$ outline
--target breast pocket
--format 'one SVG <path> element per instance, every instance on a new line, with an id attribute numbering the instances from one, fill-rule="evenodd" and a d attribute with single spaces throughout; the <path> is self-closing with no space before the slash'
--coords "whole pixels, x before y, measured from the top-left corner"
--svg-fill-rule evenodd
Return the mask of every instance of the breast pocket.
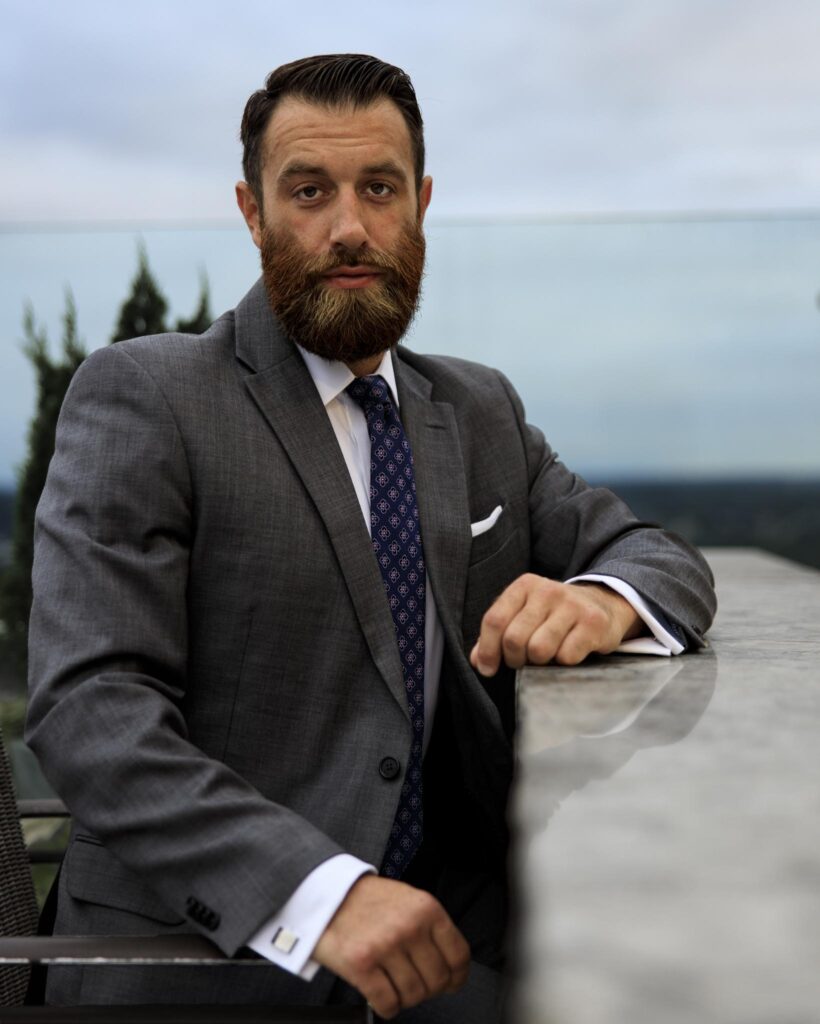
<path id="1" fill-rule="evenodd" d="M 471 523 L 471 529 L 472 539 L 469 562 L 470 568 L 490 557 L 503 548 L 515 531 L 511 517 L 507 514 L 503 505 L 497 504 L 488 515 Z"/>

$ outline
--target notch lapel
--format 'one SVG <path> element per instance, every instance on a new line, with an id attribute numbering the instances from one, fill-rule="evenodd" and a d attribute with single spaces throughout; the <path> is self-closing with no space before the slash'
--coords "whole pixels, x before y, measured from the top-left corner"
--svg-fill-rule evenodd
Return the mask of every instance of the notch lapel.
<path id="1" fill-rule="evenodd" d="M 509 752 L 499 712 L 487 690 L 470 665 L 464 648 L 463 612 L 472 542 L 467 478 L 454 408 L 451 403 L 432 400 L 433 383 L 402 359 L 394 357 L 402 421 L 413 448 L 415 475 L 425 557 L 438 612 L 450 654 L 455 676 L 467 700 L 466 707 L 473 709 L 482 734 L 488 736 L 503 779 L 508 773 Z"/>
<path id="2" fill-rule="evenodd" d="M 440 618 L 451 643 L 462 648 L 461 626 L 471 541 L 469 504 L 465 470 L 454 410 L 450 403 L 432 400 L 432 383 L 393 352 L 399 393 L 400 415 L 411 443 L 425 557 Z"/>
<path id="3" fill-rule="evenodd" d="M 343 457 L 325 409 L 309 373 L 298 351 L 283 335 L 268 306 L 264 291 L 258 283 L 236 310 L 236 342 L 238 359 L 255 372 L 244 379 L 249 393 L 278 438 L 311 497 L 326 528 L 371 655 L 393 695 L 409 718 L 401 664 L 395 638 L 395 629 L 367 528 Z"/>

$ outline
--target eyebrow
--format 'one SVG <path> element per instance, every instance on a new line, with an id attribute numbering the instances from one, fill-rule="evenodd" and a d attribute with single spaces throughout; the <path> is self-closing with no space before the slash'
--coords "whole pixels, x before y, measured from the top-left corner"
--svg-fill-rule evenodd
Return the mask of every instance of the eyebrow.
<path id="1" fill-rule="evenodd" d="M 308 176 L 329 178 L 330 176 L 326 168 L 316 165 L 299 162 L 293 162 L 285 167 L 277 179 L 281 183 L 285 183 L 295 177 Z M 407 175 L 399 165 L 392 161 L 386 161 L 381 163 L 366 166 L 361 173 L 368 176 L 375 175 L 390 176 L 406 184 Z"/>
<path id="2" fill-rule="evenodd" d="M 302 176 L 329 177 L 326 169 L 320 166 L 297 162 L 288 165 L 281 173 L 278 178 L 279 182 L 284 182 L 295 177 Z"/>
<path id="3" fill-rule="evenodd" d="M 363 173 L 367 175 L 380 175 L 391 176 L 403 182 L 406 182 L 407 176 L 403 169 L 393 161 L 386 161 L 382 163 L 368 166 L 363 169 Z"/>

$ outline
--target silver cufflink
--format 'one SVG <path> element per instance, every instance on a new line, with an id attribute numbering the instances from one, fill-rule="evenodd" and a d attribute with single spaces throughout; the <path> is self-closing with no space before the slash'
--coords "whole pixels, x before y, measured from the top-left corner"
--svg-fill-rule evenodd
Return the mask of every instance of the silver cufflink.
<path id="1" fill-rule="evenodd" d="M 285 954 L 290 954 L 298 941 L 298 936 L 293 933 L 284 927 L 280 927 L 273 937 L 272 942 L 273 946 L 279 951 Z"/>

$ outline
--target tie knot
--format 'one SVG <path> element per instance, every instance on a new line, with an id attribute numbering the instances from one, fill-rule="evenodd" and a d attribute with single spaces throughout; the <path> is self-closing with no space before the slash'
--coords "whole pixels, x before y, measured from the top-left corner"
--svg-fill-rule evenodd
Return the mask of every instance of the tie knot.
<path id="1" fill-rule="evenodd" d="M 379 375 L 371 375 L 357 378 L 349 384 L 346 390 L 362 409 L 366 415 L 377 406 L 391 406 L 392 402 L 389 388 L 384 378 Z"/>

